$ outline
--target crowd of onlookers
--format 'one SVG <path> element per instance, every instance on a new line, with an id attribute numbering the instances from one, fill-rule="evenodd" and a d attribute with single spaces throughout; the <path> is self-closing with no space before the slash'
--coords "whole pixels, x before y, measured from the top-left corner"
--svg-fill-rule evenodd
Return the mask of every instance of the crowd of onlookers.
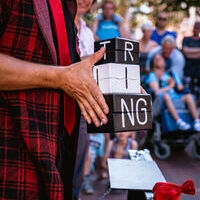
<path id="1" fill-rule="evenodd" d="M 150 88 L 157 95 L 163 95 L 165 105 L 171 115 L 176 122 L 177 129 L 186 130 L 192 128 L 196 131 L 200 132 L 200 123 L 198 111 L 198 107 L 200 100 L 200 20 L 194 24 L 193 35 L 184 38 L 182 44 L 182 49 L 178 49 L 176 45 L 176 33 L 167 30 L 168 16 L 167 12 L 160 12 L 156 19 L 155 28 L 149 23 L 142 24 L 141 28 L 143 35 L 140 41 L 140 55 L 141 81 L 144 86 Z M 97 169 L 99 178 L 108 178 L 106 161 L 108 157 L 117 158 L 128 158 L 128 149 L 138 149 L 138 145 L 136 141 L 136 132 L 101 134 L 88 134 L 85 120 L 81 117 L 80 132 L 78 153 L 76 163 L 74 182 L 74 194 L 79 200 L 79 195 L 81 190 L 87 194 L 92 194 L 94 191 L 91 182 L 91 174 Z M 105 0 L 102 4 L 102 13 L 97 15 L 94 19 L 90 28 L 88 27 L 82 16 L 90 10 L 95 0 L 77 0 L 78 6 L 77 14 L 75 22 L 78 30 L 79 42 L 79 46 L 82 58 L 91 54 L 94 52 L 94 41 L 117 37 L 131 38 L 128 28 L 124 25 L 122 17 L 115 13 L 116 6 L 113 0 Z M 173 103 L 173 99 L 179 99 L 187 105 L 193 119 L 193 125 L 189 124 L 179 116 Z"/>

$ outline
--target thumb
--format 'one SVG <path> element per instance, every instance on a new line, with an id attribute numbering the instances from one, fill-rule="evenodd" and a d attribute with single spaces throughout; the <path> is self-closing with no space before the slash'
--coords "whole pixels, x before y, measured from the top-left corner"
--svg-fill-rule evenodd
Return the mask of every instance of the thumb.
<path id="1" fill-rule="evenodd" d="M 96 63 L 103 57 L 105 52 L 105 48 L 103 46 L 102 48 L 89 57 L 90 62 L 92 66 Z"/>

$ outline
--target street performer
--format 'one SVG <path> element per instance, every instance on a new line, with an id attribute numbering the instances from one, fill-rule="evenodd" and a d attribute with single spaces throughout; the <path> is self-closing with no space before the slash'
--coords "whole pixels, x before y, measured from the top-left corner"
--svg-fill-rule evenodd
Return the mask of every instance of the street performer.
<path id="1" fill-rule="evenodd" d="M 88 123 L 94 123 L 98 127 L 101 122 L 107 123 L 107 119 L 106 115 L 109 111 L 106 103 L 100 91 L 92 77 L 92 68 L 95 63 L 102 58 L 105 49 L 102 49 L 86 59 L 80 62 L 77 45 L 76 29 L 74 25 L 74 19 L 76 12 L 76 0 L 1 0 L 0 3 L 0 199 L 13 200 L 19 200 L 23 199 L 28 200 L 55 200 L 72 199 L 72 182 L 78 134 L 79 124 L 80 110 Z"/>

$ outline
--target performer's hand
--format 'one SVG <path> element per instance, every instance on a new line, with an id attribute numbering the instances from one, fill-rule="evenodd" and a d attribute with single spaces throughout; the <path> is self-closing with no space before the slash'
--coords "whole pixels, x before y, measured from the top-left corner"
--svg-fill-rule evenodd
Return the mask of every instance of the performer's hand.
<path id="1" fill-rule="evenodd" d="M 106 114 L 108 114 L 109 110 L 105 100 L 93 77 L 92 69 L 95 63 L 97 62 L 103 57 L 105 50 L 106 49 L 102 48 L 99 51 L 80 62 L 78 63 L 72 64 L 71 66 L 63 68 L 63 69 L 60 75 L 61 87 L 66 93 L 75 99 L 78 103 L 82 113 L 84 117 L 89 124 L 93 121 L 96 126 L 99 127 L 101 121 L 105 124 L 107 123 L 107 119 Z"/>
<path id="2" fill-rule="evenodd" d="M 147 93 L 141 85 L 141 94 L 147 94 Z"/>

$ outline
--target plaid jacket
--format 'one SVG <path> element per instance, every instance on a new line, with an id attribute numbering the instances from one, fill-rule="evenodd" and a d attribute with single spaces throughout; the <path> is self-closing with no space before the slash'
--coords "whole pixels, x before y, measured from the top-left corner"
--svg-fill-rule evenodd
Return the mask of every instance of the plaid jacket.
<path id="1" fill-rule="evenodd" d="M 35 90 L 13 91 L 0 91 L 0 199 L 24 199 L 28 200 L 35 199 L 45 199 L 58 200 L 63 199 L 63 185 L 60 174 L 56 167 L 57 144 L 60 112 L 60 91 L 49 89 L 33 89 Z M 48 8 L 45 0 L 0 0 L 0 53 L 10 55 L 25 60 L 38 63 L 53 64 L 57 64 L 57 57 L 52 34 Z M 76 3 L 72 0 L 68 0 L 72 17 L 74 18 L 76 10 Z"/>

